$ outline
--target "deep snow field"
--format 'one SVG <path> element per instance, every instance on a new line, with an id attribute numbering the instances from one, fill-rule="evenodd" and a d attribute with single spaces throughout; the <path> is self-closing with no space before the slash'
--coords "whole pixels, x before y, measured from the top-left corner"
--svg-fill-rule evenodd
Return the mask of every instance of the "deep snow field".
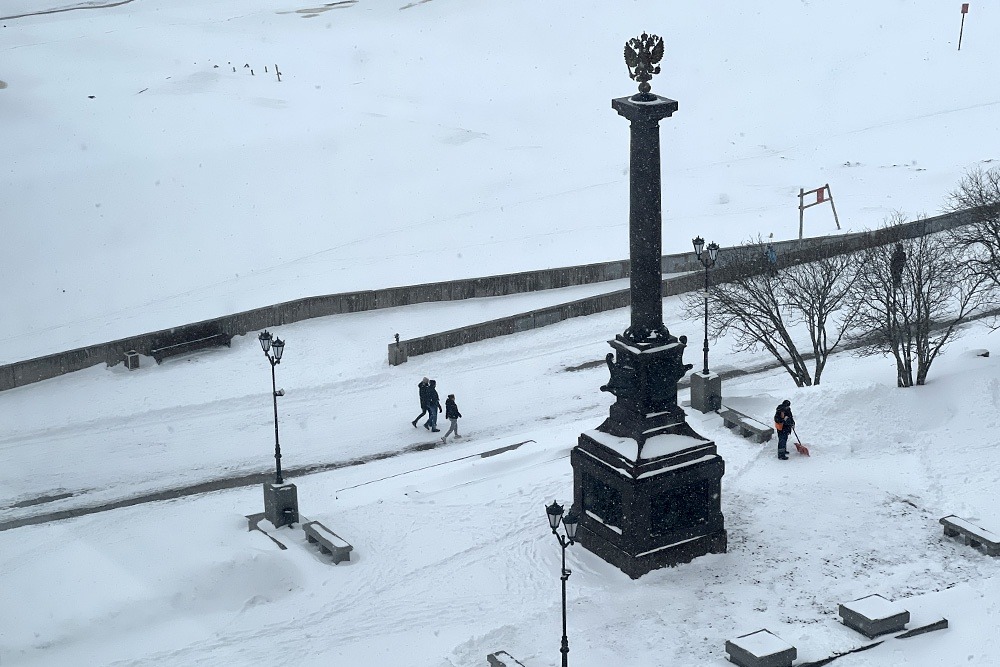
<path id="1" fill-rule="evenodd" d="M 684 252 L 695 234 L 727 245 L 758 235 L 797 236 L 796 193 L 830 182 L 844 229 L 875 227 L 894 210 L 936 213 L 966 168 L 995 161 L 998 139 L 995 44 L 1000 9 L 974 2 L 957 52 L 959 3 L 784 0 L 683 6 L 659 2 L 387 2 L 379 0 L 310 5 L 212 0 L 136 0 L 122 5 L 0 20 L 0 165 L 0 209 L 7 253 L 0 267 L 6 328 L 3 363 L 303 296 L 623 258 L 627 253 L 627 123 L 610 109 L 610 98 L 633 93 L 620 53 L 625 40 L 646 29 L 666 38 L 666 57 L 652 90 L 680 101 L 680 112 L 662 124 L 665 252 Z M 384 347 L 396 330 L 425 333 L 495 317 L 545 297 L 533 296 L 409 307 L 312 320 L 273 330 L 288 342 L 277 376 L 285 468 L 347 461 L 428 441 L 408 423 L 417 414 L 416 382 L 426 374 L 459 399 L 463 439 L 439 448 L 296 478 L 302 515 L 322 522 L 355 545 L 352 561 L 335 566 L 303 543 L 301 531 L 282 529 L 284 551 L 243 518 L 262 509 L 260 486 L 186 497 L 0 531 L 0 665 L 486 665 L 486 653 L 505 649 L 529 667 L 559 664 L 559 548 L 548 529 L 543 506 L 572 497 L 571 446 L 607 416 L 606 367 L 566 370 L 601 359 L 629 319 L 624 309 L 387 365 Z M 897 390 L 891 360 L 832 358 L 820 387 L 799 389 L 779 370 L 726 380 L 724 401 L 767 421 L 775 404 L 788 397 L 813 457 L 777 461 L 773 448 L 736 437 L 715 415 L 688 415 L 694 430 L 716 442 L 727 466 L 722 489 L 730 551 L 632 580 L 578 546 L 569 549 L 568 614 L 571 665 L 725 665 L 724 641 L 764 627 L 798 648 L 800 662 L 820 659 L 869 643 L 837 622 L 837 605 L 875 592 L 906 605 L 913 627 L 945 617 L 950 628 L 837 659 L 836 667 L 997 665 L 1000 648 L 1000 562 L 943 536 L 938 518 L 952 513 L 1000 532 L 1000 379 L 997 334 L 976 323 L 935 364 L 926 387 Z M 253 334 L 231 346 L 127 370 L 99 367 L 0 393 L 0 524 L 273 468 L 273 429 L 268 368 Z M 701 324 L 668 298 L 663 311 L 671 332 L 692 339 L 685 361 L 700 363 Z M 759 366 L 762 355 L 735 354 L 723 339 L 712 344 L 713 371 Z M 68 6 L 51 0 L 0 0 L 0 17 Z M 806 211 L 806 234 L 836 233 L 827 208 Z"/>
<path id="2" fill-rule="evenodd" d="M 610 99 L 635 93 L 622 56 L 624 41 L 646 30 L 663 36 L 666 53 L 652 91 L 679 101 L 679 112 L 661 124 L 665 253 L 688 251 L 696 234 L 728 246 L 760 235 L 790 240 L 798 235 L 797 191 L 830 184 L 844 229 L 875 228 L 892 212 L 936 214 L 966 168 L 1000 159 L 995 36 L 1000 30 L 1000 8 L 991 3 L 973 3 L 958 52 L 959 4 L 924 0 L 720 2 L 689 5 L 654 1 L 482 2 L 378 0 L 312 4 L 297 0 L 138 0 L 117 6 L 0 20 L 0 128 L 0 212 L 7 255 L 0 264 L 0 309 L 7 324 L 1 364 L 302 297 L 627 258 L 628 123 L 611 109 Z M 71 0 L 0 0 L 0 17 L 75 5 Z M 830 209 L 823 205 L 806 210 L 806 235 L 837 233 Z"/>

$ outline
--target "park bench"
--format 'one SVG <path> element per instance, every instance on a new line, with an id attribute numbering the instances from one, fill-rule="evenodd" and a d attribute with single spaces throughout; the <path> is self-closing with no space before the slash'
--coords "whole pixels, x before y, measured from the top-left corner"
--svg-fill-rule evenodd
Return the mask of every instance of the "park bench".
<path id="1" fill-rule="evenodd" d="M 965 544 L 981 550 L 989 556 L 1000 556 L 1000 535 L 974 525 L 963 519 L 954 515 L 950 515 L 938 520 L 944 527 L 944 534 L 949 537 L 960 537 Z"/>
<path id="2" fill-rule="evenodd" d="M 742 437 L 749 438 L 758 443 L 764 443 L 769 441 L 773 436 L 774 432 L 773 428 L 757 424 L 750 417 L 732 409 L 727 408 L 720 411 L 719 414 L 727 428 L 737 430 Z"/>
<path id="3" fill-rule="evenodd" d="M 166 357 L 182 354 L 210 347 L 223 346 L 229 347 L 231 344 L 231 337 L 223 332 L 211 335 L 198 337 L 166 344 L 150 350 L 150 354 L 156 361 L 158 365 Z"/>
<path id="4" fill-rule="evenodd" d="M 321 552 L 332 555 L 334 565 L 346 560 L 350 561 L 350 552 L 354 549 L 351 545 L 317 521 L 310 521 L 301 525 L 308 542 L 317 544 Z"/>
<path id="5" fill-rule="evenodd" d="M 727 408 L 720 411 L 719 414 L 723 421 L 726 428 L 735 429 L 740 423 L 742 415 L 735 411 Z"/>

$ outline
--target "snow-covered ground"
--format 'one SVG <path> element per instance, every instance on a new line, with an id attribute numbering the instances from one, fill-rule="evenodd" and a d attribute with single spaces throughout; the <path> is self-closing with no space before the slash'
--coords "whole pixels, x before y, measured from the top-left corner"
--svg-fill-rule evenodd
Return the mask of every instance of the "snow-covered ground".
<path id="1" fill-rule="evenodd" d="M 845 228 L 875 226 L 892 209 L 935 212 L 965 168 L 996 158 L 995 35 L 1000 9 L 974 3 L 957 52 L 958 6 L 918 1 L 719 3 L 677 7 L 662 3 L 390 3 L 383 0 L 307 5 L 211 0 L 139 0 L 0 22 L 1 206 L 6 254 L 1 266 L 5 362 L 302 296 L 626 257 L 627 123 L 610 109 L 609 98 L 632 93 L 620 53 L 624 40 L 646 29 L 667 38 L 666 60 L 653 90 L 681 101 L 680 112 L 663 124 L 665 252 L 683 251 L 696 234 L 727 245 L 758 234 L 795 237 L 797 188 L 831 184 Z M 0 531 L 0 665 L 327 665 L 349 660 L 373 665 L 484 666 L 486 654 L 504 648 L 530 667 L 559 664 L 559 547 L 548 531 L 543 505 L 571 499 L 569 449 L 607 415 L 606 367 L 566 370 L 604 357 L 607 340 L 629 323 L 624 309 L 387 365 L 384 346 L 395 330 L 417 335 L 519 309 L 535 296 L 413 307 L 319 319 L 277 329 L 288 345 L 277 371 L 283 462 L 287 468 L 349 460 L 428 441 L 408 423 L 418 412 L 415 383 L 426 374 L 459 399 L 463 439 L 444 447 L 296 478 L 302 514 L 329 526 L 355 546 L 351 564 L 330 565 L 291 530 L 278 531 L 288 550 L 247 529 L 244 515 L 262 511 L 260 487 L 216 492 Z M 716 441 L 727 466 L 722 489 L 730 551 L 632 580 L 578 546 L 568 552 L 571 665 L 724 665 L 724 641 L 764 627 L 798 647 L 800 660 L 816 660 L 868 643 L 836 621 L 837 604 L 877 592 L 906 606 L 915 626 L 946 616 L 950 628 L 841 658 L 835 665 L 995 665 L 1000 647 L 1000 562 L 942 536 L 938 518 L 953 513 L 999 531 L 1000 397 L 997 336 L 976 324 L 936 363 L 927 386 L 900 391 L 890 360 L 834 357 L 819 387 L 798 389 L 778 370 L 726 381 L 726 399 L 766 421 L 776 402 L 789 397 L 813 457 L 777 461 L 773 448 L 736 437 L 715 416 L 689 415 L 694 430 Z M 0 523 L 272 468 L 273 430 L 268 369 L 253 334 L 222 348 L 127 370 L 100 366 L 0 394 Z M 666 299 L 664 316 L 672 332 L 700 342 L 700 322 L 685 320 L 678 299 Z M 711 348 L 715 371 L 760 362 L 722 341 Z M 0 16 L 68 5 L 38 0 L 0 0 Z M 807 234 L 834 233 L 829 210 L 807 210 Z M 479 454 L 518 443 L 518 448 L 483 459 Z M 685 361 L 698 364 L 700 345 L 693 342 Z"/>
<path id="2" fill-rule="evenodd" d="M 278 371 L 282 451 L 285 467 L 338 461 L 430 440 L 408 423 L 417 414 L 415 381 L 427 373 L 458 398 L 464 439 L 439 449 L 297 478 L 301 512 L 330 527 L 355 546 L 352 563 L 331 566 L 294 531 L 278 531 L 288 550 L 247 529 L 244 515 L 262 510 L 259 486 L 168 501 L 0 532 L 0 585 L 8 602 L 0 607 L 0 659 L 4 665 L 253 664 L 322 665 L 349 659 L 377 665 L 483 665 L 486 654 L 504 648 L 532 667 L 559 664 L 559 549 L 547 528 L 544 504 L 571 500 L 572 476 L 568 454 L 579 433 L 602 421 L 612 398 L 596 389 L 607 380 L 606 368 L 565 371 L 604 354 L 604 339 L 627 323 L 626 310 L 421 357 L 395 368 L 336 340 L 345 328 L 336 317 L 280 328 L 289 345 Z M 1000 562 L 944 537 L 937 518 L 954 513 L 989 527 L 1000 526 L 995 494 L 1000 477 L 998 357 L 976 357 L 979 347 L 996 347 L 996 336 L 977 326 L 941 359 L 926 387 L 899 391 L 886 359 L 833 358 L 821 387 L 796 390 L 780 371 L 729 380 L 724 394 L 765 421 L 776 403 L 789 396 L 812 457 L 777 461 L 773 444 L 757 445 L 733 435 L 716 416 L 690 415 L 695 430 L 716 441 L 728 467 L 722 486 L 730 552 L 632 580 L 579 547 L 570 548 L 569 625 L 572 665 L 722 665 L 724 641 L 764 626 L 798 648 L 801 659 L 817 659 L 868 643 L 836 622 L 837 604 L 875 593 L 901 602 L 912 614 L 911 628 L 946 616 L 950 629 L 907 640 L 892 639 L 876 649 L 837 661 L 846 665 L 995 665 Z M 93 369 L 0 394 L 4 423 L 0 477 L 4 518 L 19 518 L 272 467 L 273 440 L 267 364 L 250 335 L 228 350 L 208 351 L 130 373 L 119 368 Z M 698 324 L 679 321 L 673 298 L 666 307 L 673 332 L 696 332 Z M 73 497 L 14 510 L 17 501 L 67 493 Z M 521 442 L 520 448 L 484 459 L 477 454 Z M 728 364 L 751 360 L 724 354 L 722 344 L 712 350 Z"/>

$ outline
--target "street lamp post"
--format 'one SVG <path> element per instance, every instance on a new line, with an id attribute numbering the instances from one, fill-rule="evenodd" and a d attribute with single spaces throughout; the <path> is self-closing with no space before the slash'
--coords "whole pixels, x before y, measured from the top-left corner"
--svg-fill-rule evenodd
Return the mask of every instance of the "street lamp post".
<path id="1" fill-rule="evenodd" d="M 709 366 L 708 362 L 709 354 L 708 329 L 708 301 L 709 279 L 709 270 L 715 263 L 718 256 L 719 248 L 718 244 L 714 243 L 709 243 L 706 249 L 704 240 L 699 236 L 692 240 L 697 259 L 701 262 L 705 269 L 704 306 L 704 344 L 703 348 L 704 360 L 703 375 L 709 376 Z"/>
<path id="2" fill-rule="evenodd" d="M 566 548 L 575 543 L 575 539 L 578 522 L 577 514 L 571 509 L 563 518 L 563 507 L 554 501 L 546 509 L 549 524 L 551 529 L 562 549 L 562 567 L 561 571 L 562 593 L 562 637 L 561 641 L 562 667 L 568 667 L 568 654 L 569 650 L 567 634 L 566 605 L 566 583 L 572 571 L 566 568 Z M 566 536 L 559 534 L 557 530 L 561 522 Z"/>
<path id="3" fill-rule="evenodd" d="M 284 484 L 281 470 L 281 458 L 279 438 L 278 423 L 277 396 L 284 396 L 284 391 L 279 392 L 276 387 L 275 366 L 280 363 L 285 343 L 280 339 L 274 337 L 266 330 L 259 335 L 259 341 L 266 357 L 271 365 L 272 377 L 272 389 L 274 413 L 275 451 L 276 475 L 275 484 Z"/>
<path id="4" fill-rule="evenodd" d="M 271 366 L 272 376 L 272 396 L 274 416 L 275 450 L 274 454 L 275 464 L 275 481 L 263 483 L 265 517 L 276 527 L 295 524 L 299 521 L 296 485 L 284 482 L 281 466 L 281 454 L 279 438 L 277 398 L 284 395 L 284 390 L 278 390 L 276 386 L 275 366 L 281 362 L 285 342 L 265 330 L 257 337 L 264 353 Z"/>

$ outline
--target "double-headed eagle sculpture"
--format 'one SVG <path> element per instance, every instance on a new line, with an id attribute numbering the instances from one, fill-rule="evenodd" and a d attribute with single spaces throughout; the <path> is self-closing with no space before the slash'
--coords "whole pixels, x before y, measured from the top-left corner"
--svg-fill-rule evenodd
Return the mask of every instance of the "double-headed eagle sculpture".
<path id="1" fill-rule="evenodd" d="M 661 69 L 658 65 L 664 55 L 664 44 L 662 38 L 656 35 L 644 33 L 638 37 L 630 39 L 624 46 L 624 55 L 630 78 L 639 82 L 640 98 L 649 98 L 651 88 L 649 82 L 653 75 L 660 73 Z"/>

